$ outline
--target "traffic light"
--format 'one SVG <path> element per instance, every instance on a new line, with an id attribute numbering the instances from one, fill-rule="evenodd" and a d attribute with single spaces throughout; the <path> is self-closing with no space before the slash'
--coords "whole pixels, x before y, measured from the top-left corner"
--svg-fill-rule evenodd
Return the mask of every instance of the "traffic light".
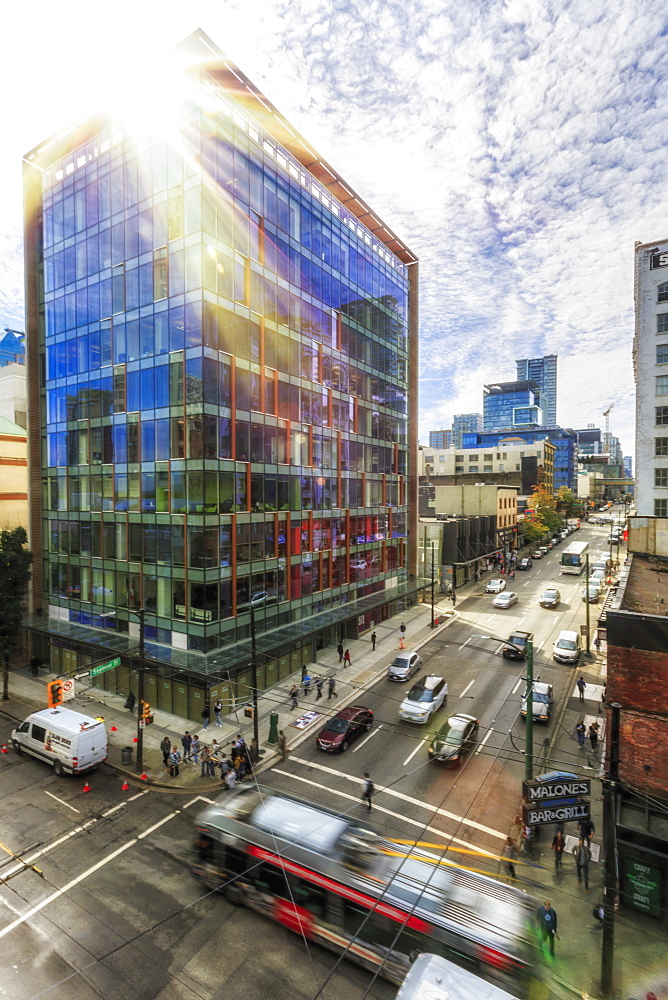
<path id="1" fill-rule="evenodd" d="M 55 681 L 51 681 L 47 683 L 47 696 L 48 706 L 52 708 L 61 704 L 63 700 L 62 691 L 62 682 L 57 680 Z"/>
<path id="2" fill-rule="evenodd" d="M 150 710 L 150 703 L 141 700 L 140 705 L 140 717 L 144 725 L 148 725 L 154 723 L 154 717 Z"/>

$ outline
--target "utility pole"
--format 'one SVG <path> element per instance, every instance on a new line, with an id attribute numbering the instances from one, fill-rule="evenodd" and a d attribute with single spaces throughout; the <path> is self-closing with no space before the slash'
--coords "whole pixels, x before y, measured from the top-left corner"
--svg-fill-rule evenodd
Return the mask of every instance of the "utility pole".
<path id="1" fill-rule="evenodd" d="M 530 782 L 533 778 L 533 656 L 534 652 L 533 647 L 533 639 L 529 638 L 526 643 L 526 671 L 527 677 L 526 700 L 526 723 L 525 746 L 525 781 Z"/>
<path id="2" fill-rule="evenodd" d="M 586 613 L 586 654 L 589 658 L 591 655 L 590 640 L 590 611 L 589 588 L 589 554 L 587 550 L 585 563 L 586 573 L 585 593 Z"/>
<path id="3" fill-rule="evenodd" d="M 435 616 L 434 612 L 435 602 L 435 586 L 434 563 L 434 543 L 432 539 L 431 546 L 431 628 L 435 628 Z"/>
<path id="4" fill-rule="evenodd" d="M 144 665 L 145 657 L 145 608 L 140 608 L 135 613 L 139 619 L 139 640 L 137 677 L 138 675 L 137 734 L 136 773 L 143 774 L 143 735 L 145 723 L 144 719 L 145 673 Z"/>
<path id="5" fill-rule="evenodd" d="M 621 705 L 614 701 L 610 706 L 610 732 L 608 766 L 603 780 L 604 802 L 603 835 L 604 857 L 604 907 L 601 964 L 601 991 L 604 997 L 613 997 L 614 992 L 613 971 L 614 943 L 614 918 L 617 887 L 617 870 L 615 795 L 619 777 L 619 742 Z"/>

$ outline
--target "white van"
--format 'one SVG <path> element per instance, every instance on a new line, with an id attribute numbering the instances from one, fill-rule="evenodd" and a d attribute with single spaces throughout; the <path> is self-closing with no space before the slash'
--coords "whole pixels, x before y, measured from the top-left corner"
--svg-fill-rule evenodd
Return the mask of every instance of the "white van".
<path id="1" fill-rule="evenodd" d="M 17 752 L 30 754 L 52 765 L 56 774 L 77 774 L 91 769 L 106 760 L 108 753 L 107 733 L 103 722 L 66 708 L 56 707 L 33 713 L 13 731 L 11 737 L 14 748 Z"/>
<path id="2" fill-rule="evenodd" d="M 579 632 L 569 630 L 563 630 L 559 635 L 553 647 L 553 658 L 559 662 L 569 664 L 577 664 L 581 654 L 581 641 Z"/>

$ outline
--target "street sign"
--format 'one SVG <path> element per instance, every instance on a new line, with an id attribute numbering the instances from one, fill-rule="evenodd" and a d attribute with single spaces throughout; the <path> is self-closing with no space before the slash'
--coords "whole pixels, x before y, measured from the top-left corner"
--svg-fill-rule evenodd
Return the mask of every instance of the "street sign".
<path id="1" fill-rule="evenodd" d="M 523 799 L 529 803 L 544 802 L 545 800 L 566 797 L 577 797 L 591 795 L 591 779 L 575 779 L 561 778 L 550 781 L 523 781 Z"/>
<path id="2" fill-rule="evenodd" d="M 121 665 L 121 658 L 118 657 L 93 668 L 90 671 L 90 676 L 93 677 L 97 676 L 102 673 L 115 668 Z"/>
<path id="3" fill-rule="evenodd" d="M 562 806 L 554 808 L 523 807 L 523 820 L 525 825 L 532 826 L 587 819 L 590 815 L 590 802 L 584 802 L 574 805 Z"/>
<path id="4" fill-rule="evenodd" d="M 75 684 L 73 679 L 67 679 L 62 681 L 62 701 L 72 700 L 75 696 Z"/>

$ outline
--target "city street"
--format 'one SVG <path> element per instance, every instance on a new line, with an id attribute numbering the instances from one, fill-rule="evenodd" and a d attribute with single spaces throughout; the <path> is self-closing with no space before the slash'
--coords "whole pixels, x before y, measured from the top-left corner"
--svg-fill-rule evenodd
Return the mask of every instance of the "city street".
<path id="1" fill-rule="evenodd" d="M 12 1000 L 44 995 L 55 998 L 216 998 L 331 998 L 392 997 L 394 987 L 378 979 L 370 988 L 370 974 L 317 948 L 307 947 L 298 936 L 203 889 L 189 872 L 193 822 L 209 795 L 149 789 L 136 784 L 122 792 L 122 778 L 106 766 L 91 776 L 88 793 L 81 778 L 58 779 L 39 762 L 11 753 L 2 759 L 4 800 L 2 843 L 42 871 L 43 876 L 9 859 L 0 870 L 0 937 L 14 959 L 0 987 L 0 995 Z M 481 636 L 507 637 L 514 628 L 535 632 L 535 676 L 554 685 L 554 704 L 548 725 L 534 724 L 535 771 L 588 765 L 573 739 L 552 749 L 563 729 L 560 719 L 577 696 L 575 682 L 581 671 L 554 663 L 550 648 L 559 631 L 584 623 L 583 578 L 559 575 L 560 545 L 548 555 L 510 583 L 521 597 L 510 610 L 495 609 L 481 582 L 477 593 L 459 602 L 457 618 L 422 645 L 423 673 L 438 673 L 448 681 L 449 695 L 441 711 L 424 727 L 398 720 L 398 706 L 410 684 L 381 679 L 354 699 L 375 711 L 373 728 L 342 755 L 325 754 L 315 746 L 317 723 L 287 759 L 262 773 L 261 783 L 367 819 L 360 797 L 363 772 L 370 770 L 377 790 L 370 822 L 387 836 L 482 851 L 469 864 L 496 877 L 500 872 L 499 856 L 520 803 L 525 725 L 519 714 L 525 662 L 502 659 L 499 642 Z M 459 769 L 444 768 L 428 760 L 429 735 L 457 710 L 480 719 L 478 744 Z M 583 713 L 595 719 L 598 712 L 597 661 L 582 661 L 589 682 Z M 557 584 L 563 600 L 557 610 L 541 609 L 537 599 L 549 583 Z M 542 892 L 542 873 L 524 865 L 521 884 L 533 894 Z M 593 552 L 603 548 L 604 531 L 585 528 L 577 537 L 594 539 Z M 578 935 L 569 935 L 561 949 L 564 957 L 579 947 Z M 598 866 L 593 865 L 592 885 L 600 886 Z M 317 707 L 332 710 L 326 697 Z M 218 782 L 212 782 L 211 796 L 218 794 Z"/>

